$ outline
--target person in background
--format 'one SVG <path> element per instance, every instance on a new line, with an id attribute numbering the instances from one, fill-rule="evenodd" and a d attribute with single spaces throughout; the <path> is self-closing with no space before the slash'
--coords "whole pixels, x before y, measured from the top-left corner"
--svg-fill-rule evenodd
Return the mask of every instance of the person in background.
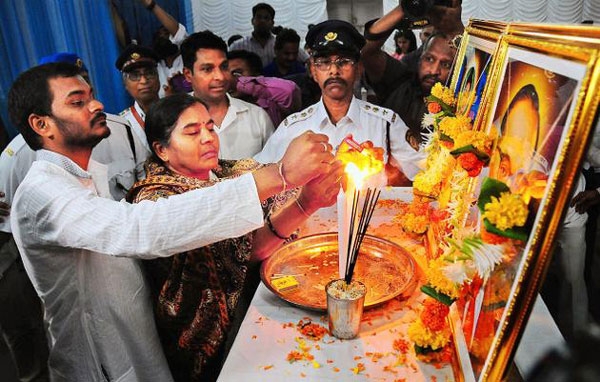
<path id="1" fill-rule="evenodd" d="M 304 73 L 306 70 L 305 65 L 298 60 L 298 56 L 300 40 L 300 36 L 292 29 L 287 28 L 283 28 L 277 36 L 275 40 L 274 51 L 275 49 L 275 57 L 272 62 L 265 66 L 263 70 L 263 74 L 268 77 L 278 77 L 283 78 L 289 75 Z"/>
<path id="2" fill-rule="evenodd" d="M 399 173 L 398 181 L 405 183 L 419 172 L 418 162 L 424 158 L 424 154 L 418 152 L 409 146 L 405 139 L 407 127 L 393 111 L 373 105 L 358 99 L 353 95 L 354 83 L 359 80 L 362 67 L 360 60 L 360 50 L 366 41 L 351 24 L 338 20 L 329 20 L 312 27 L 305 38 L 311 49 L 310 69 L 313 77 L 321 89 L 322 97 L 318 103 L 298 113 L 293 114 L 283 121 L 260 153 L 254 158 L 263 164 L 278 160 L 291 140 L 308 129 L 313 129 L 329 136 L 332 145 L 336 148 L 349 133 L 359 142 L 370 140 L 377 147 L 383 148 L 385 152 L 384 156 L 389 169 Z M 392 185 L 397 180 L 393 179 L 391 170 L 387 179 Z"/>
<path id="3" fill-rule="evenodd" d="M 426 111 L 424 97 L 428 96 L 435 82 L 447 83 L 457 49 L 449 44 L 450 36 L 440 33 L 434 33 L 423 46 L 423 52 L 420 56 L 417 71 L 411 70 L 409 66 L 392 58 L 382 50 L 384 42 L 392 32 L 394 26 L 404 18 L 404 11 L 399 5 L 379 19 L 369 21 L 365 26 L 365 35 L 367 42 L 361 53 L 367 78 L 382 105 L 394 111 L 399 115 L 409 128 L 409 132 L 406 138 L 413 148 L 418 148 L 423 140 L 424 131 L 421 125 L 422 118 Z M 432 12 L 438 12 L 438 8 L 444 9 L 449 7 L 434 6 Z"/>
<path id="4" fill-rule="evenodd" d="M 153 323 L 149 292 L 137 258 L 167 257 L 231 237 L 238 237 L 263 226 L 262 200 L 330 172 L 334 162 L 326 136 L 309 132 L 296 140 L 278 165 L 264 167 L 208 188 L 191 191 L 165 199 L 132 205 L 111 200 L 106 179 L 106 168 L 90 158 L 94 146 L 111 134 L 107 125 L 102 103 L 95 99 L 91 87 L 80 75 L 80 68 L 66 63 L 55 63 L 35 67 L 19 75 L 10 89 L 8 99 L 10 117 L 30 147 L 36 151 L 36 160 L 17 189 L 11 212 L 11 227 L 28 275 L 42 300 L 51 343 L 49 361 L 51 380 L 80 381 L 130 380 L 168 382 L 172 379 Z"/>
<path id="5" fill-rule="evenodd" d="M 235 35 L 231 35 L 227 41 L 228 48 L 229 46 L 230 48 L 233 43 L 234 42 L 243 38 L 244 37 L 238 34 L 233 34 Z"/>
<path id="6" fill-rule="evenodd" d="M 401 60 L 404 55 L 413 51 L 417 48 L 415 35 L 412 30 L 406 29 L 398 30 L 394 35 L 395 52 L 391 56 L 397 60 Z"/>
<path id="7" fill-rule="evenodd" d="M 252 34 L 236 41 L 230 45 L 230 50 L 246 50 L 258 54 L 262 61 L 263 67 L 271 63 L 275 56 L 275 52 L 274 48 L 276 36 L 271 32 L 274 26 L 275 12 L 274 8 L 270 5 L 265 3 L 259 3 L 252 7 L 252 21 L 253 30 Z M 303 62 L 308 58 L 304 51 L 299 51 L 300 60 Z"/>
<path id="8" fill-rule="evenodd" d="M 208 107 L 221 143 L 219 159 L 239 159 L 251 157 L 260 151 L 274 130 L 273 125 L 267 113 L 259 107 L 231 96 L 227 93 L 231 88 L 232 75 L 229 71 L 227 56 L 227 46 L 222 39 L 209 31 L 193 33 L 181 44 L 181 50 L 184 63 L 184 73 L 187 79 L 192 83 L 193 95 L 201 99 Z"/>
<path id="9" fill-rule="evenodd" d="M 301 109 L 301 97 L 300 90 L 293 81 L 274 77 L 264 77 L 260 75 L 260 58 L 254 53 L 246 51 L 230 51 L 227 55 L 232 78 L 230 94 L 234 97 L 259 106 L 265 110 L 269 116 L 274 126 L 278 126 L 281 121 L 290 114 Z"/>
<path id="10" fill-rule="evenodd" d="M 145 132 L 145 116 L 151 105 L 159 99 L 159 93 L 160 85 L 158 77 L 157 64 L 158 58 L 154 52 L 150 49 L 136 44 L 130 44 L 121 54 L 117 59 L 114 66 L 120 71 L 125 88 L 130 95 L 134 100 L 134 104 L 122 111 L 119 115 L 127 120 L 132 127 L 132 130 L 143 144 L 147 151 L 145 158 L 150 155 L 151 150 L 147 143 Z"/>
<path id="11" fill-rule="evenodd" d="M 270 203 L 266 213 L 267 225 L 243 236 L 227 239 L 170 257 L 143 261 L 145 274 L 149 278 L 158 332 L 175 381 L 215 381 L 223 360 L 222 352 L 246 280 L 249 262 L 259 262 L 267 258 L 317 209 L 331 205 L 335 202 L 340 186 L 338 179 L 343 175 L 343 166 L 337 161 L 331 172 L 310 182 L 301 189 L 297 196 L 281 195 L 276 198 L 281 204 L 277 209 Z M 145 200 L 155 201 L 194 189 L 210 187 L 226 179 L 234 178 L 262 166 L 250 159 L 235 161 L 218 160 L 219 139 L 209 114 L 202 101 L 189 95 L 168 96 L 155 104 L 148 113 L 147 126 L 148 140 L 154 152 L 146 167 L 147 177 L 133 187 L 127 198 L 135 204 Z M 285 197 L 288 202 L 280 202 Z"/>
<path id="12" fill-rule="evenodd" d="M 183 92 L 190 92 L 192 88 L 183 75 L 183 63 L 180 51 L 180 45 L 187 36 L 186 28 L 176 20 L 153 0 L 138 0 L 146 9 L 154 14 L 161 23 L 162 27 L 158 29 L 154 36 L 152 47 L 159 59 L 157 65 L 159 79 L 161 86 L 159 90 L 159 97 L 163 97 L 167 94 Z"/>

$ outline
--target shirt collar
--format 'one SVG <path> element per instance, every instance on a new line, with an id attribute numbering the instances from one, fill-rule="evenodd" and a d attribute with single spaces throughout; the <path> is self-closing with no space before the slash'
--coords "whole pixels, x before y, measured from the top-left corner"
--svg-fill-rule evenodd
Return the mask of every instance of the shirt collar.
<path id="1" fill-rule="evenodd" d="M 357 98 L 353 96 L 351 100 L 351 103 L 347 113 L 338 123 L 347 119 L 353 123 L 357 123 L 360 119 L 360 106 L 359 102 Z M 317 108 L 315 112 L 315 117 L 320 126 L 323 127 L 328 124 L 333 125 L 330 119 L 324 104 L 322 96 L 317 104 Z"/>
<path id="2" fill-rule="evenodd" d="M 80 167 L 73 161 L 69 158 L 61 154 L 51 151 L 43 149 L 39 149 L 36 154 L 36 159 L 46 161 L 56 165 L 60 167 L 71 174 L 77 177 L 89 179 L 92 177 L 90 173 L 84 170 Z"/>

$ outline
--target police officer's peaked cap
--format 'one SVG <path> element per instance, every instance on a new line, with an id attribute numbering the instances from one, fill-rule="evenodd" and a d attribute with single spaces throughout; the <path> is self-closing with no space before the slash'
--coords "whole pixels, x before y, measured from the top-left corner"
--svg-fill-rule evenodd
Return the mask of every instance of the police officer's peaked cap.
<path id="1" fill-rule="evenodd" d="M 125 72 L 141 67 L 155 67 L 159 59 L 155 52 L 151 49 L 137 44 L 129 44 L 117 59 L 115 65 L 118 70 Z"/>
<path id="2" fill-rule="evenodd" d="M 306 43 L 311 50 L 313 55 L 320 55 L 334 53 L 348 53 L 357 55 L 365 44 L 365 39 L 356 29 L 353 25 L 345 21 L 339 20 L 327 20 L 316 25 L 309 30 L 306 36 Z"/>

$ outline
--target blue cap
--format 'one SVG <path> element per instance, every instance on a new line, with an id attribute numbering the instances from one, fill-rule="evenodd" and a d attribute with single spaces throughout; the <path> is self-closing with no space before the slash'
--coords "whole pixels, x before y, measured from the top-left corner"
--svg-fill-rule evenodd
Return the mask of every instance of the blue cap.
<path id="1" fill-rule="evenodd" d="M 39 65 L 51 63 L 56 63 L 60 62 L 69 63 L 74 65 L 78 67 L 83 71 L 88 71 L 86 67 L 81 58 L 77 55 L 73 53 L 61 52 L 62 53 L 57 53 L 43 57 L 39 61 Z"/>

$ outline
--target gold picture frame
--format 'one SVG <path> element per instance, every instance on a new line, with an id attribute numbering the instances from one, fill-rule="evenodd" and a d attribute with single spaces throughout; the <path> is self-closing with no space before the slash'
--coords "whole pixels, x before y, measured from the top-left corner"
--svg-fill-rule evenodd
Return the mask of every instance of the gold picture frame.
<path id="1" fill-rule="evenodd" d="M 503 24 L 478 20 L 469 25 L 466 32 L 466 42 L 480 31 L 487 33 L 494 31 L 499 38 L 498 46 L 493 55 L 496 62 L 493 67 L 484 92 L 487 102 L 477 116 L 479 129 L 498 138 L 493 148 L 496 160 L 492 159 L 486 175 L 492 179 L 509 185 L 511 192 L 523 192 L 521 180 L 534 173 L 546 182 L 531 199 L 526 239 L 515 244 L 516 251 L 510 262 L 496 268 L 472 303 L 480 305 L 478 320 L 469 323 L 469 333 L 465 333 L 464 311 L 459 311 L 455 303 L 451 316 L 456 350 L 461 368 L 460 377 L 466 381 L 495 381 L 503 378 L 514 355 L 549 264 L 559 227 L 563 220 L 570 195 L 575 185 L 577 172 L 585 154 L 600 100 L 600 45 L 596 39 L 599 28 L 586 29 L 587 37 L 578 43 L 571 43 L 577 31 L 570 26 L 539 26 L 535 24 Z M 520 114 L 519 127 L 526 131 L 527 136 L 512 130 L 511 114 L 522 99 L 522 104 L 530 110 Z M 500 299 L 501 305 L 490 296 L 497 298 L 502 293 L 506 296 Z M 534 101 L 537 97 L 544 100 L 544 106 Z"/>

